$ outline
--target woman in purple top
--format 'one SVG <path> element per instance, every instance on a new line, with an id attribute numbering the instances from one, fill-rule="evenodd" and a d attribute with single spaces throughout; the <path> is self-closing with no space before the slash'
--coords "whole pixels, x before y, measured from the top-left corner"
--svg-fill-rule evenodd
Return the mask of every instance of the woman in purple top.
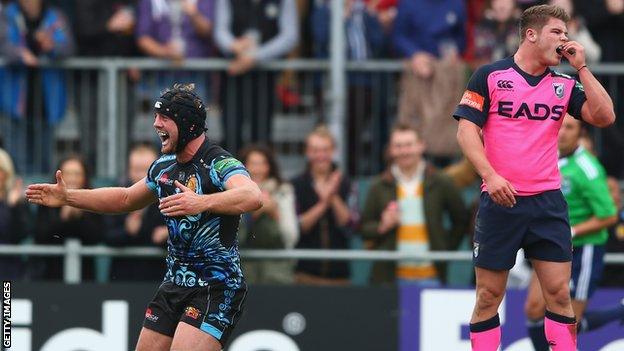
<path id="1" fill-rule="evenodd" d="M 136 34 L 138 46 L 142 52 L 149 56 L 174 60 L 180 60 L 186 58 L 192 58 L 209 57 L 213 55 L 211 39 L 213 24 L 214 2 L 210 0 L 141 0 L 138 5 L 137 12 L 137 23 Z"/>

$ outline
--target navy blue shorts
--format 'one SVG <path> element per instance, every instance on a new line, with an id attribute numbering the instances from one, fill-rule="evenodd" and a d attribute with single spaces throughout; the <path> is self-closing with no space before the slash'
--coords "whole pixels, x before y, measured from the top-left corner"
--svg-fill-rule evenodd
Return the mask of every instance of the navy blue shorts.
<path id="1" fill-rule="evenodd" d="M 173 337 L 179 322 L 185 322 L 211 335 L 219 341 L 224 347 L 241 315 L 244 305 L 247 289 L 245 282 L 239 289 L 232 290 L 222 283 L 201 287 L 182 287 L 166 281 L 161 284 L 152 300 L 148 305 L 142 327 Z"/>
<path id="2" fill-rule="evenodd" d="M 475 266 L 492 270 L 509 270 L 514 266 L 517 252 L 520 248 L 524 249 L 526 257 L 540 260 L 556 262 L 567 262 L 572 260 L 572 246 L 567 204 L 563 195 L 558 189 L 530 196 L 516 196 L 516 205 L 511 208 L 498 205 L 492 200 L 487 192 L 482 192 L 476 220 L 473 255 L 473 262 Z"/>
<path id="3" fill-rule="evenodd" d="M 601 279 L 602 273 L 604 269 L 604 265 L 605 245 L 594 245 L 588 244 L 574 247 L 572 266 L 572 276 L 570 284 L 571 297 L 576 300 L 585 301 L 591 297 L 596 289 Z"/>

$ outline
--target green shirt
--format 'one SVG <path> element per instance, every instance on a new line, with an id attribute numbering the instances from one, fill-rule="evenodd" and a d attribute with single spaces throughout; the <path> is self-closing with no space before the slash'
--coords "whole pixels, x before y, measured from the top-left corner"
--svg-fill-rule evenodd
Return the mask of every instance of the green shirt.
<path id="1" fill-rule="evenodd" d="M 559 167 L 562 177 L 561 189 L 567 201 L 570 222 L 571 226 L 587 221 L 592 217 L 603 218 L 615 215 L 617 211 L 607 186 L 606 173 L 603 167 L 595 157 L 580 146 L 573 154 L 559 160 Z M 573 239 L 573 246 L 581 246 L 586 244 L 601 245 L 605 244 L 608 239 L 608 233 L 606 228 L 595 232 L 584 234 Z"/>

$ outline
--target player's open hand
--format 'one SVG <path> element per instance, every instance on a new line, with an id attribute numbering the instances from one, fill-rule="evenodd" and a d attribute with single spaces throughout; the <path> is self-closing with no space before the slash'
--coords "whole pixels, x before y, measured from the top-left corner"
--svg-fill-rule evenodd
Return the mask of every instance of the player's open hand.
<path id="1" fill-rule="evenodd" d="M 202 202 L 201 196 L 182 184 L 178 181 L 175 181 L 175 186 L 182 191 L 181 192 L 164 198 L 160 200 L 159 208 L 162 214 L 166 216 L 173 217 L 192 215 L 195 215 L 203 212 L 202 207 L 203 203 Z"/>
<path id="2" fill-rule="evenodd" d="M 516 203 L 515 196 L 517 193 L 512 184 L 504 178 L 497 174 L 494 175 L 486 179 L 485 180 L 488 192 L 491 198 L 496 204 L 507 207 L 513 207 Z"/>
<path id="3" fill-rule="evenodd" d="M 55 174 L 57 183 L 55 184 L 33 184 L 28 186 L 26 192 L 26 197 L 29 202 L 50 207 L 58 207 L 67 205 L 67 188 L 62 176 L 62 172 L 58 169 Z"/>

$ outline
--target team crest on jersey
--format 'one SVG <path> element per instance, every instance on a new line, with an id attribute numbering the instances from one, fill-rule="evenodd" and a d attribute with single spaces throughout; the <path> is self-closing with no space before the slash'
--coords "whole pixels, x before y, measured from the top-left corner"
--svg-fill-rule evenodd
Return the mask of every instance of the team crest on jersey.
<path id="1" fill-rule="evenodd" d="M 555 94 L 558 98 L 562 99 L 564 95 L 564 87 L 565 87 L 564 83 L 553 83 L 553 86 Z"/>
<path id="2" fill-rule="evenodd" d="M 187 182 L 186 186 L 194 192 L 197 192 L 197 179 L 195 175 L 194 173 L 193 176 L 192 174 Z"/>

